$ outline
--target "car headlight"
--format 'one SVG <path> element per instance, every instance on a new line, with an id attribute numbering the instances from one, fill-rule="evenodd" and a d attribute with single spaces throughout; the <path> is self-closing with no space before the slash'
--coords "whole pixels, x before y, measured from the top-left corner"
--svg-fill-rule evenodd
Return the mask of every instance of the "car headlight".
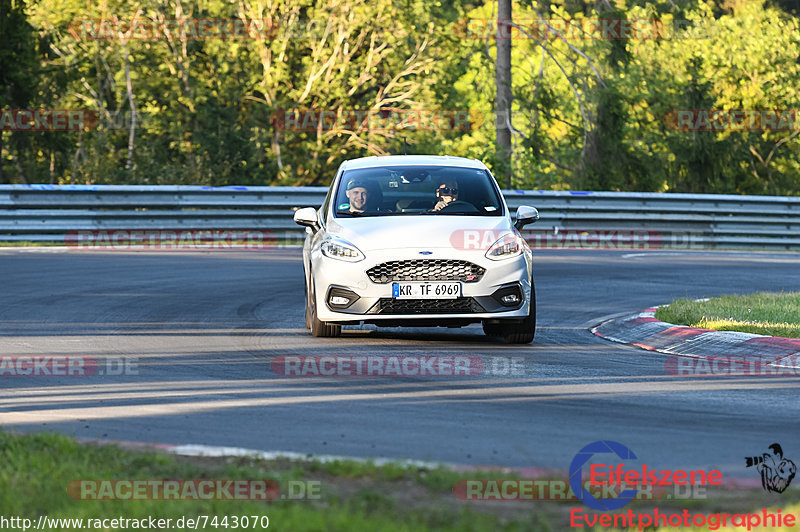
<path id="1" fill-rule="evenodd" d="M 330 258 L 351 262 L 357 262 L 362 260 L 366 257 L 359 249 L 349 242 L 345 240 L 331 237 L 327 239 L 322 243 L 321 248 L 323 255 Z"/>
<path id="2" fill-rule="evenodd" d="M 526 242 L 517 232 L 505 234 L 494 243 L 484 255 L 491 260 L 502 260 L 518 256 L 528 247 Z"/>

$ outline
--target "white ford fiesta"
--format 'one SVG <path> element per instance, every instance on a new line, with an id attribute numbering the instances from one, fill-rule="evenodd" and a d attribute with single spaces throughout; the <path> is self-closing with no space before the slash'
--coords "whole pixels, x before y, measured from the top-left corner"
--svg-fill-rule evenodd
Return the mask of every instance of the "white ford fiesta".
<path id="1" fill-rule="evenodd" d="M 342 325 L 368 323 L 386 327 L 407 326 L 435 326 L 458 327 L 481 322 L 486 335 L 503 336 L 508 343 L 530 343 L 535 333 L 535 296 L 531 250 L 518 230 L 540 217 L 534 207 L 518 207 L 514 222 L 497 184 L 487 167 L 478 160 L 446 156 L 387 156 L 346 160 L 339 168 L 321 208 L 306 207 L 295 211 L 294 222 L 306 227 L 307 235 L 303 249 L 306 295 L 306 325 L 314 336 L 340 336 Z"/>

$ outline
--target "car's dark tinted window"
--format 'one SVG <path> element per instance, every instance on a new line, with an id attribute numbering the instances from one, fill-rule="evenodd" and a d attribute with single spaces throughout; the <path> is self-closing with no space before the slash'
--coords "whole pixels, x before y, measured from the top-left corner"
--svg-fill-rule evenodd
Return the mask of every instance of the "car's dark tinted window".
<path id="1" fill-rule="evenodd" d="M 440 166 L 398 166 L 355 169 L 345 171 L 336 191 L 335 216 L 372 216 L 429 214 L 438 215 L 472 215 L 499 216 L 504 214 L 502 205 L 491 175 L 484 169 Z"/>

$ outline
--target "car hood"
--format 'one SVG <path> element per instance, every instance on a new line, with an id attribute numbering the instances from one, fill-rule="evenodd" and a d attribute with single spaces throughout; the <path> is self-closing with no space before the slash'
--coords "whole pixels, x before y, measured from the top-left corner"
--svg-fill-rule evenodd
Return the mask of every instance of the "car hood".
<path id="1" fill-rule="evenodd" d="M 347 240 L 364 252 L 387 249 L 410 248 L 428 248 L 486 249 L 505 232 L 513 230 L 513 225 L 506 216 L 462 216 L 424 215 L 422 216 L 382 216 L 358 218 L 337 218 L 330 223 L 327 228 L 329 234 Z"/>

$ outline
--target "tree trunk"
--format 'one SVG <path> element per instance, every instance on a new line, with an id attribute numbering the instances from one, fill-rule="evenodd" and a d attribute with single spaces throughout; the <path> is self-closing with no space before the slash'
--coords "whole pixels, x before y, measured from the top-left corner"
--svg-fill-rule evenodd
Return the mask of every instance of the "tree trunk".
<path id="1" fill-rule="evenodd" d="M 15 164 L 21 183 L 27 185 L 28 183 L 23 169 L 20 161 L 17 155 L 11 150 L 9 150 L 11 157 Z"/>
<path id="2" fill-rule="evenodd" d="M 4 148 L 3 141 L 3 131 L 0 130 L 0 184 L 4 184 L 3 163 L 3 146 Z"/>
<path id="3" fill-rule="evenodd" d="M 497 49 L 496 68 L 496 89 L 497 93 L 495 106 L 496 116 L 496 153 L 498 177 L 505 182 L 507 188 L 511 188 L 511 131 L 509 127 L 512 95 L 511 84 L 511 40 L 512 0 L 498 0 L 498 12 L 496 42 Z"/>
<path id="4" fill-rule="evenodd" d="M 131 120 L 128 143 L 128 155 L 125 168 L 129 171 L 132 167 L 133 163 L 134 145 L 135 131 L 137 120 L 137 113 L 134 98 L 130 70 L 130 62 L 127 42 L 124 46 L 124 54 L 127 97 L 129 101 L 131 112 Z"/>

